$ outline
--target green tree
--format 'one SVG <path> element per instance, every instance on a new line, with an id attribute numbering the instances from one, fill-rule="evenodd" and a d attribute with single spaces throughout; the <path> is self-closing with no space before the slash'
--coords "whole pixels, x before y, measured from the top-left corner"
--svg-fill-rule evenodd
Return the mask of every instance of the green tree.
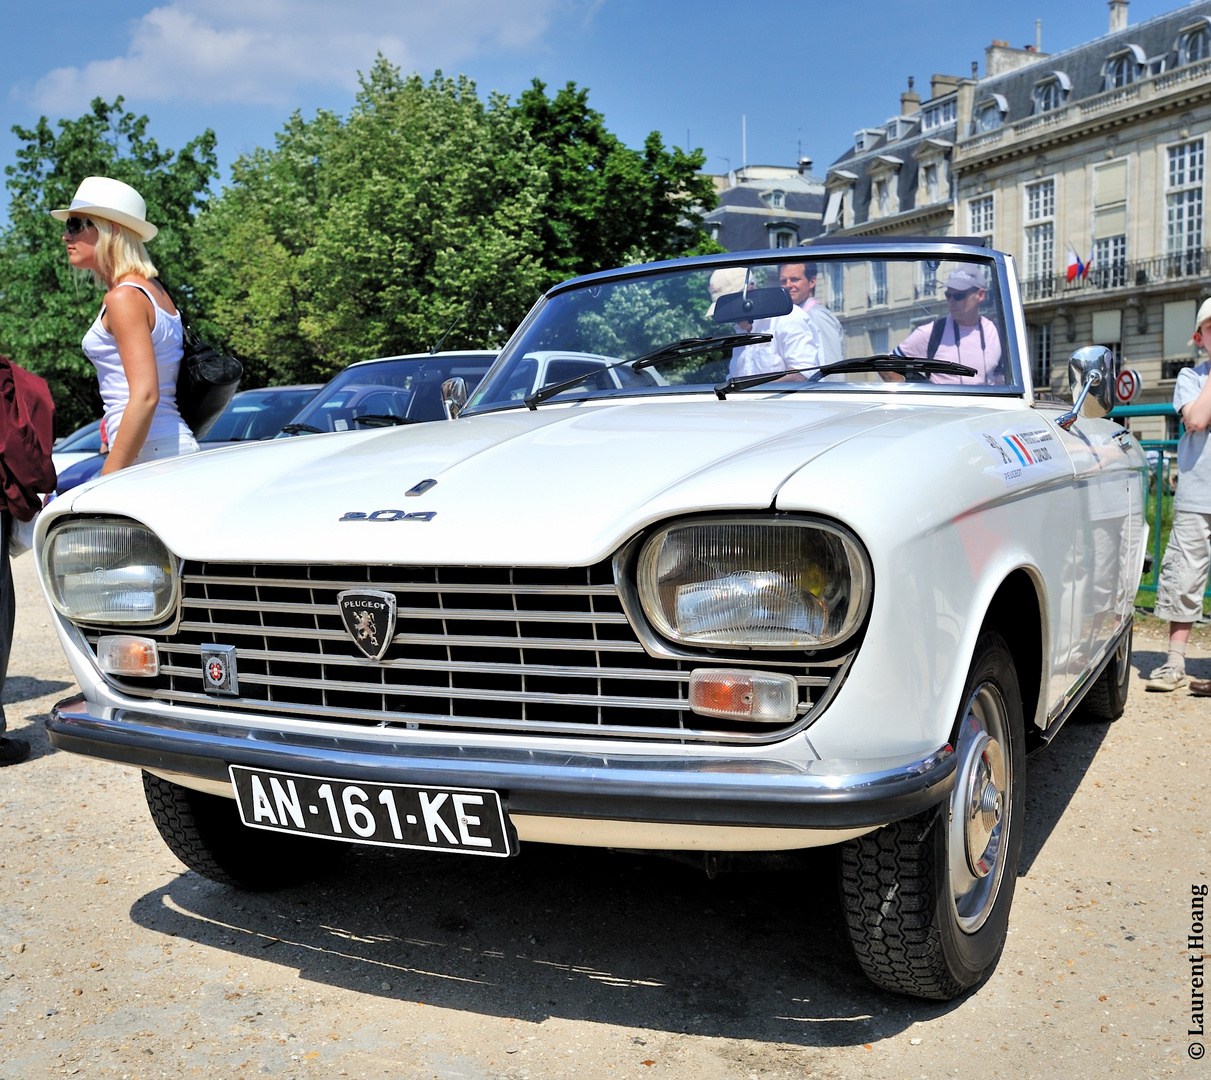
<path id="1" fill-rule="evenodd" d="M 347 121 L 322 113 L 311 123 L 294 116 L 271 152 L 259 151 L 238 161 L 231 184 L 199 225 L 199 242 L 205 255 L 205 304 L 237 353 L 252 357 L 272 381 L 329 376 L 356 359 L 427 349 L 455 322 L 444 347 L 498 347 L 550 279 L 541 261 L 541 222 L 547 185 L 515 113 L 501 95 L 481 103 L 471 80 L 436 75 L 427 85 L 417 74 L 406 78 L 381 56 L 362 83 Z"/>
<path id="2" fill-rule="evenodd" d="M 161 228 L 148 250 L 164 279 L 188 308 L 188 285 L 198 269 L 190 231 L 196 210 L 206 203 L 209 181 L 217 175 L 214 132 L 208 130 L 177 152 L 162 149 L 147 133 L 148 118 L 124 110 L 121 96 L 110 103 L 95 98 L 88 113 L 76 120 L 59 120 L 57 133 L 44 116 L 33 129 L 13 128 L 24 144 L 17 152 L 17 164 L 6 167 L 10 203 L 8 224 L 0 234 L 0 349 L 49 381 L 56 400 L 59 430 L 64 432 L 101 414 L 95 371 L 80 350 L 80 340 L 96 314 L 101 292 L 70 269 L 64 253 L 61 224 L 48 216 L 50 210 L 68 205 L 80 181 L 87 175 L 107 175 L 132 184 L 147 201 L 148 218 Z"/>
<path id="3" fill-rule="evenodd" d="M 546 173 L 551 187 L 543 228 L 543 257 L 555 280 L 635 262 L 657 260 L 722 249 L 712 243 L 702 226 L 702 214 L 715 206 L 716 198 L 710 178 L 700 172 L 706 158 L 702 151 L 667 150 L 658 132 L 648 134 L 642 153 L 628 147 L 606 128 L 603 115 L 588 106 L 588 91 L 570 82 L 551 99 L 544 84 L 536 78 L 520 97 L 515 110 L 537 147 L 536 159 Z"/>

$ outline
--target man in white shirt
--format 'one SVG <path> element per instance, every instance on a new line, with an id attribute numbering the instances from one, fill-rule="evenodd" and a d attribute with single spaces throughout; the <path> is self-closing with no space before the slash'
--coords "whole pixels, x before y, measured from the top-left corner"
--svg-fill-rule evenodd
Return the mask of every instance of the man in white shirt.
<path id="1" fill-rule="evenodd" d="M 734 350 L 729 367 L 729 377 L 735 377 L 768 372 L 818 368 L 821 364 L 822 349 L 819 335 L 809 317 L 799 307 L 793 307 L 787 315 L 735 324 L 740 331 L 772 335 L 772 341 L 750 345 Z M 751 286 L 746 268 L 730 267 L 717 270 L 710 276 L 709 289 L 712 301 L 706 317 L 713 318 L 716 301 L 723 296 L 742 292 Z M 803 375 L 793 376 L 800 381 Z"/>
<path id="2" fill-rule="evenodd" d="M 779 274 L 779 284 L 788 291 L 794 304 L 809 316 L 820 338 L 824 364 L 836 363 L 844 359 L 843 329 L 833 313 L 815 297 L 819 269 L 815 263 L 786 263 L 781 266 Z"/>

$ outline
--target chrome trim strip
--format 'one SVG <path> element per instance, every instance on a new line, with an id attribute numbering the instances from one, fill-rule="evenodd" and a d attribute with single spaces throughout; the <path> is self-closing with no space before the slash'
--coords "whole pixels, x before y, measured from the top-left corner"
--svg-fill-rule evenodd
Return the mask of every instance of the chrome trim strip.
<path id="1" fill-rule="evenodd" d="M 688 682 L 691 671 L 614 667 L 581 667 L 531 664 L 485 663 L 470 661 L 431 661 L 411 659 L 379 660 L 375 666 L 395 670 L 416 670 L 511 675 L 515 674 L 553 677 Z M 243 659 L 345 666 L 364 669 L 367 662 L 357 657 L 315 653 L 300 653 L 272 650 L 261 650 L 240 646 L 239 655 Z M 830 676 L 794 676 L 800 687 L 827 687 L 834 681 Z M 200 656 L 205 646 L 173 643 L 160 646 L 162 650 Z M 186 675 L 196 675 L 192 670 L 167 665 L 161 670 Z M 297 680 L 298 685 L 306 685 L 306 680 Z"/>
<path id="2" fill-rule="evenodd" d="M 1083 674 L 1065 696 L 1061 704 L 1050 712 L 1046 728 L 1037 734 L 1037 750 L 1049 744 L 1065 723 L 1073 714 L 1083 698 L 1111 661 L 1120 642 L 1133 629 L 1133 617 L 1126 622 L 1107 644 L 1102 654 L 1095 663 L 1087 668 Z"/>
<path id="3" fill-rule="evenodd" d="M 627 616 L 620 612 L 607 612 L 547 611 L 527 609 L 465 609 L 440 607 L 426 608 L 396 606 L 397 618 L 436 619 L 453 621 L 584 623 L 625 625 Z M 332 615 L 336 609 L 335 603 L 278 603 L 255 601 L 255 610 L 264 613 L 316 615 Z M 254 606 L 247 601 L 190 598 L 182 605 L 187 609 L 248 611 Z"/>
<path id="4" fill-rule="evenodd" d="M 515 585 L 489 584 L 480 585 L 464 583 L 444 584 L 429 582 L 394 582 L 363 579 L 289 578 L 248 577 L 219 575 L 185 574 L 183 578 L 184 583 L 201 585 L 212 584 L 240 586 L 264 586 L 277 588 L 330 589 L 334 591 L 370 587 L 405 593 L 442 593 L 540 596 L 544 595 L 577 596 L 612 596 L 615 592 L 613 585 L 558 585 L 524 584 Z"/>

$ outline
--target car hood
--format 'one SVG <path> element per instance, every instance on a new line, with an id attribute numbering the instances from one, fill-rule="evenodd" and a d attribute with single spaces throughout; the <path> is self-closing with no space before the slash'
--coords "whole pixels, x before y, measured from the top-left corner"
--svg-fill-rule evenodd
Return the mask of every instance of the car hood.
<path id="1" fill-rule="evenodd" d="M 773 505 L 780 486 L 806 463 L 859 434 L 933 408 L 834 400 L 795 401 L 684 399 L 499 412 L 409 427 L 278 440 L 148 464 L 95 482 L 64 499 L 75 512 L 125 514 L 147 523 L 180 557 L 213 561 L 537 565 L 588 565 L 610 555 L 623 540 L 652 522 L 686 511 L 766 509 Z M 417 497 L 406 494 L 424 479 L 438 481 Z"/>

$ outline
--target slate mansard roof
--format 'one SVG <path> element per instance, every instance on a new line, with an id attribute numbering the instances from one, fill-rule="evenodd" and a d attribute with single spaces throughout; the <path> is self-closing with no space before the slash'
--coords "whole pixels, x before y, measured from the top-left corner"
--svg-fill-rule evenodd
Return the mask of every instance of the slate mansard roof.
<path id="1" fill-rule="evenodd" d="M 973 118 L 983 104 L 994 101 L 1004 109 L 1001 127 L 1036 116 L 1035 89 L 1045 80 L 1057 79 L 1063 91 L 1063 105 L 1095 97 L 1107 91 L 1104 75 L 1109 58 L 1127 51 L 1134 53 L 1141 65 L 1135 79 L 1178 68 L 1186 60 L 1176 51 L 1183 30 L 1205 19 L 1211 32 L 1211 0 L 1198 0 L 1175 10 L 1132 25 L 1055 54 L 1040 54 L 1038 60 L 1010 71 L 964 83 L 971 88 Z M 828 169 L 830 179 L 839 172 L 854 174 L 853 212 L 855 225 L 869 223 L 872 182 L 868 169 L 880 156 L 901 160 L 898 176 L 899 215 L 915 206 L 918 180 L 917 162 L 913 155 L 928 138 L 955 144 L 973 136 L 970 124 L 961 132 L 956 121 L 923 131 L 925 112 L 958 96 L 954 91 L 923 102 L 918 111 L 870 129 L 867 143 L 860 152 L 853 144 Z M 904 132 L 896 139 L 895 126 Z"/>
<path id="2" fill-rule="evenodd" d="M 704 216 L 705 226 L 718 228 L 717 241 L 729 251 L 769 249 L 771 231 L 782 228 L 794 231 L 797 242 L 816 237 L 822 230 L 821 222 L 825 199 L 823 181 L 810 173 L 802 172 L 796 175 L 740 179 L 718 192 L 719 205 Z M 782 207 L 773 206 L 771 196 L 776 192 L 782 192 Z"/>

